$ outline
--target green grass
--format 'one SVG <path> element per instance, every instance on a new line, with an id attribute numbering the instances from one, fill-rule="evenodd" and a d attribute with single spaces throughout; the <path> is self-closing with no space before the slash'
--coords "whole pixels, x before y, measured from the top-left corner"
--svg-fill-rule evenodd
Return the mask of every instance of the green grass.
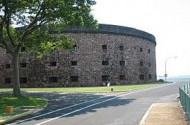
<path id="1" fill-rule="evenodd" d="M 16 107 L 25 106 L 30 106 L 43 107 L 46 102 L 45 103 L 45 99 L 39 97 L 31 96 L 16 96 L 15 98 L 15 96 L 3 94 L 4 95 L 0 95 L 0 109 L 4 108 L 6 106 L 12 106 Z"/>
<path id="2" fill-rule="evenodd" d="M 54 88 L 23 88 L 21 89 L 22 91 L 33 92 L 31 91 L 38 92 L 65 92 L 69 93 L 84 92 L 111 92 L 111 88 L 113 88 L 114 92 L 119 92 L 132 90 L 145 88 L 154 86 L 160 84 L 158 83 L 148 83 L 146 84 L 127 85 L 121 85 L 106 87 L 108 86 L 92 87 L 70 87 Z M 7 89 L 0 89 L 0 91 L 11 91 L 13 90 Z"/>
<path id="3" fill-rule="evenodd" d="M 27 88 L 21 89 L 28 92 L 32 91 L 51 92 L 67 92 L 71 93 L 84 92 L 95 93 L 102 92 L 100 93 L 105 92 L 111 92 L 111 88 L 113 88 L 114 92 L 119 92 L 133 90 L 145 88 L 150 87 L 157 85 L 159 84 L 151 83 L 153 84 L 145 84 L 129 85 L 120 85 L 107 87 L 107 86 L 91 87 L 71 87 L 55 88 Z"/>
<path id="4" fill-rule="evenodd" d="M 5 110 L 6 106 L 13 106 L 14 108 L 14 109 L 19 107 L 26 106 L 35 106 L 40 108 L 45 106 L 46 104 L 46 100 L 42 98 L 31 96 L 20 96 L 16 97 L 11 95 L 5 94 L 1 94 L 0 97 L 0 120 L 3 120 L 8 118 L 19 114 L 25 112 L 24 110 L 13 110 L 15 111 L 11 114 L 9 114 L 5 113 Z"/>

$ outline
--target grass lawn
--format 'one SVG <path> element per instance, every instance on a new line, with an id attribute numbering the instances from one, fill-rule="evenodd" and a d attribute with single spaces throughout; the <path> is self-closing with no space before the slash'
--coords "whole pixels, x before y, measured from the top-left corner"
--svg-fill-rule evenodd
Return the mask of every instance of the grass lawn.
<path id="1" fill-rule="evenodd" d="M 113 88 L 114 92 L 119 92 L 132 90 L 146 88 L 151 87 L 157 85 L 159 85 L 159 83 L 148 83 L 146 84 L 127 85 L 120 85 L 107 87 L 107 86 L 91 87 L 70 87 L 54 88 L 21 88 L 22 91 L 33 92 L 67 92 L 71 93 L 82 92 L 111 92 L 111 88 Z M 0 89 L 0 91 L 13 91 L 10 89 Z"/>
<path id="2" fill-rule="evenodd" d="M 91 93 L 106 92 L 111 92 L 111 89 L 112 87 L 114 92 L 119 92 L 132 90 L 146 88 L 151 87 L 156 85 L 160 85 L 157 83 L 150 83 L 148 84 L 144 84 L 128 85 L 121 85 L 111 86 L 107 87 L 107 86 L 89 87 L 71 87 L 55 88 L 24 88 L 21 90 L 29 92 L 31 91 L 48 92 L 67 92 L 71 93 L 84 92 L 89 93 L 87 92 Z"/>
<path id="3" fill-rule="evenodd" d="M 11 95 L 5 94 L 1 94 L 0 97 L 0 121 L 3 120 L 4 120 L 11 117 L 25 112 L 25 110 L 13 110 L 13 112 L 14 113 L 10 114 L 5 113 L 5 110 L 6 106 L 12 106 L 15 108 L 13 109 L 23 106 L 35 106 L 40 108 L 45 106 L 46 104 L 46 100 L 42 98 L 30 96 L 21 96 L 15 97 Z"/>

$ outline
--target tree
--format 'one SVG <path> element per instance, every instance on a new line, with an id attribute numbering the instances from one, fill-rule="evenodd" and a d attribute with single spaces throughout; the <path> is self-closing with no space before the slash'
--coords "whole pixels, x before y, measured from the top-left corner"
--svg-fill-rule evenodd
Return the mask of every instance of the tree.
<path id="1" fill-rule="evenodd" d="M 42 56 L 42 55 L 57 49 L 60 48 L 71 48 L 72 46 L 70 39 L 66 37 L 59 34 L 61 30 L 65 27 L 70 26 L 76 26 L 95 27 L 97 26 L 97 22 L 93 17 L 90 12 L 91 12 L 91 6 L 95 4 L 95 0 L 0 0 L 0 47 L 6 49 L 6 52 L 12 56 L 13 74 L 13 93 L 15 96 L 20 95 L 20 91 L 19 68 L 19 60 L 22 48 L 25 48 L 26 52 L 35 54 L 37 56 Z"/>

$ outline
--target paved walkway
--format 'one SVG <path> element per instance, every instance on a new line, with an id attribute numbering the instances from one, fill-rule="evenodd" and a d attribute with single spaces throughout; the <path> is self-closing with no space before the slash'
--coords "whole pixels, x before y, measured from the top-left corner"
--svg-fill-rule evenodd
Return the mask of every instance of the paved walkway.
<path id="1" fill-rule="evenodd" d="M 179 103 L 180 102 L 172 102 L 170 103 L 155 103 L 151 105 L 151 106 L 142 120 L 140 124 L 141 125 L 188 125 L 188 124 L 183 113 L 181 106 Z"/>

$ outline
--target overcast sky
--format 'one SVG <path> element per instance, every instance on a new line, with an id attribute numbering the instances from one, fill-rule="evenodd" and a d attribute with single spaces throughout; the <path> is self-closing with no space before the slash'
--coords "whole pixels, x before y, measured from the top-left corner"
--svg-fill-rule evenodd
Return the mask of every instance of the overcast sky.
<path id="1" fill-rule="evenodd" d="M 190 75 L 190 0 L 96 0 L 97 4 L 93 8 L 93 16 L 97 19 L 99 23 L 119 25 L 123 26 L 132 27 L 141 30 L 145 31 L 152 34 L 156 37 L 157 46 L 156 47 L 157 73 L 158 76 L 163 76 L 164 72 L 165 60 L 171 57 L 177 56 L 177 59 L 172 58 L 167 61 L 167 72 L 169 76 Z"/>

